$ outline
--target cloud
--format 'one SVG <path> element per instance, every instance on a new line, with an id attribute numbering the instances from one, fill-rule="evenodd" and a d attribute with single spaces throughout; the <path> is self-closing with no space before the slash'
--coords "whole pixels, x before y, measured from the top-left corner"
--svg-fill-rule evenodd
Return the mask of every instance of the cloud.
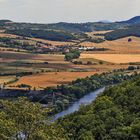
<path id="1" fill-rule="evenodd" d="M 40 22 L 45 22 L 43 23 L 52 22 L 66 21 L 69 22 L 82 22 L 95 21 L 107 19 L 110 20 L 120 20 L 126 18 L 126 19 L 132 17 L 130 16 L 140 15 L 139 4 L 140 6 L 140 0 L 88 0 L 0 0 L 0 14 L 1 12 L 0 18 L 7 18 L 18 21 Z"/>
<path id="2" fill-rule="evenodd" d="M 2 3 L 6 2 L 6 0 L 0 0 L 0 3 Z"/>

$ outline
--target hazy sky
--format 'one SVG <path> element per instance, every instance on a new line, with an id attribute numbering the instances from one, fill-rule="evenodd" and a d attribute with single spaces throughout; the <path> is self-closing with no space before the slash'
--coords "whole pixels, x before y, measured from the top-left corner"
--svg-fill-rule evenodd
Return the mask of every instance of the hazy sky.
<path id="1" fill-rule="evenodd" d="M 32 22 L 45 23 L 60 22 L 64 21 L 69 22 L 85 22 L 105 20 L 109 20 L 116 21 L 129 18 L 138 15 L 140 15 L 140 0 L 0 0 L 0 19 L 9 19 L 14 21 L 25 22 Z"/>

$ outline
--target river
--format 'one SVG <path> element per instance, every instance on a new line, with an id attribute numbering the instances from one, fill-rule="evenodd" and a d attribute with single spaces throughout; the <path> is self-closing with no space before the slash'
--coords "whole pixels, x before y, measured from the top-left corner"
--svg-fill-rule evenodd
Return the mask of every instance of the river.
<path id="1" fill-rule="evenodd" d="M 75 102 L 69 107 L 65 110 L 55 115 L 53 121 L 57 120 L 58 118 L 63 117 L 66 115 L 70 114 L 76 111 L 78 111 L 81 105 L 87 105 L 92 103 L 92 101 L 94 101 L 98 95 L 104 91 L 105 89 L 105 87 L 101 88 L 97 90 L 86 95 L 77 101 Z"/>

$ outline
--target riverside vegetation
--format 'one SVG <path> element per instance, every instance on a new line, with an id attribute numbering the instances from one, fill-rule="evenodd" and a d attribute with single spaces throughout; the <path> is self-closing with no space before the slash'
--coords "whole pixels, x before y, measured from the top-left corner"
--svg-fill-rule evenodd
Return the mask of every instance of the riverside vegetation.
<path id="1" fill-rule="evenodd" d="M 139 110 L 140 106 L 140 76 L 138 75 L 133 79 L 123 82 L 122 84 L 107 88 L 91 105 L 81 107 L 80 110 L 63 118 L 60 119 L 54 123 L 50 124 L 47 118 L 47 114 L 48 110 L 42 108 L 39 103 L 38 105 L 28 101 L 24 98 L 19 98 L 16 102 L 10 101 L 1 101 L 0 103 L 1 107 L 0 112 L 0 136 L 2 140 L 6 140 L 10 139 L 19 140 L 21 137 L 27 140 L 70 140 L 94 140 L 92 139 L 101 140 L 109 139 L 118 140 L 128 139 L 131 140 L 138 140 L 140 137 L 140 114 Z"/>

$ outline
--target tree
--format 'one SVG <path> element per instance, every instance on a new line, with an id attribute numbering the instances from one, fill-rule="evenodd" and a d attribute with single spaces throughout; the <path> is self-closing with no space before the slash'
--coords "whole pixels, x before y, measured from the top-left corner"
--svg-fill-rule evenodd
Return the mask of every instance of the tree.
<path id="1" fill-rule="evenodd" d="M 15 101 L 1 101 L 0 103 L 1 107 L 0 118 L 0 138 L 3 140 L 11 139 L 13 138 L 16 140 L 22 139 L 27 140 L 45 140 L 50 138 L 55 140 L 57 133 L 61 134 L 62 130 L 60 128 L 61 132 L 57 132 L 59 131 L 58 129 L 54 129 L 52 125 L 50 125 L 49 120 L 48 122 L 47 115 L 48 109 L 42 109 L 41 105 L 38 102 L 37 104 L 30 102 L 25 98 L 20 98 Z"/>
<path id="2" fill-rule="evenodd" d="M 77 50 L 73 50 L 68 53 L 66 53 L 65 58 L 66 61 L 71 61 L 72 59 L 76 59 L 80 57 L 80 52 Z"/>
<path id="3" fill-rule="evenodd" d="M 128 42 L 131 42 L 133 40 L 130 38 L 129 37 Z"/>

